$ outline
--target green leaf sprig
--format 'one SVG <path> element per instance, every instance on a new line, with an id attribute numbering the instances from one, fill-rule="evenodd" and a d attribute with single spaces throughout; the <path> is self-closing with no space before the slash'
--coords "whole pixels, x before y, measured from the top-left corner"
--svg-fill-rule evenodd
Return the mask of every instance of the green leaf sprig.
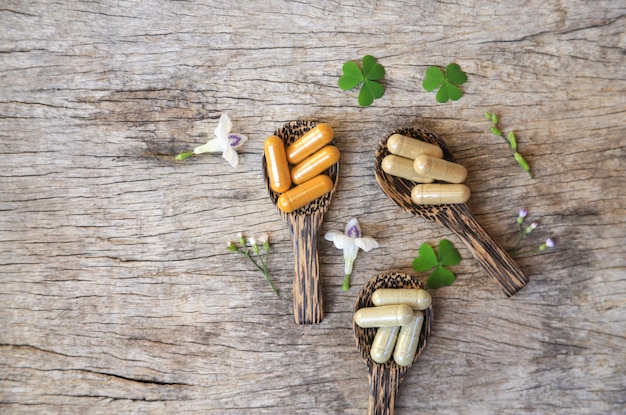
<path id="1" fill-rule="evenodd" d="M 539 226 L 539 222 L 533 221 L 530 225 L 524 226 L 524 221 L 528 214 L 528 210 L 524 208 L 520 210 L 516 222 L 518 237 L 514 247 L 511 252 L 511 256 L 514 258 L 525 255 L 544 251 L 555 246 L 555 243 L 553 239 L 549 237 L 541 244 L 537 248 L 520 252 L 519 249 L 521 242 Z"/>
<path id="2" fill-rule="evenodd" d="M 506 139 L 503 132 L 498 126 L 498 116 L 494 113 L 485 112 L 485 117 L 493 124 L 489 131 L 495 136 L 503 138 L 507 142 L 514 153 L 513 155 L 515 159 L 522 169 L 528 173 L 531 178 L 535 177 L 534 176 L 529 164 L 517 150 L 518 146 L 517 140 L 513 131 L 506 134 Z"/>
<path id="3" fill-rule="evenodd" d="M 363 84 L 358 97 L 358 103 L 362 106 L 368 106 L 372 104 L 374 100 L 382 97 L 385 90 L 384 86 L 379 81 L 385 76 L 385 70 L 383 66 L 377 62 L 376 58 L 369 55 L 365 55 L 362 60 L 362 70 L 354 61 L 349 61 L 345 62 L 342 68 L 343 75 L 339 78 L 338 83 L 339 87 L 343 90 L 351 90 Z"/>
<path id="4" fill-rule="evenodd" d="M 438 249 L 438 254 L 436 254 L 431 246 L 427 243 L 423 243 L 418 250 L 418 256 L 413 260 L 412 265 L 413 269 L 417 272 L 422 272 L 434 269 L 427 281 L 427 287 L 434 289 L 444 286 L 452 285 L 455 280 L 455 273 L 444 267 L 457 265 L 461 260 L 460 254 L 451 241 L 444 239 L 439 242 Z"/>
<path id="5" fill-rule="evenodd" d="M 262 272 L 274 293 L 279 297 L 279 292 L 273 283 L 270 277 L 268 267 L 268 263 L 270 246 L 268 234 L 264 234 L 258 237 L 249 238 L 249 243 L 252 253 L 250 251 L 245 237 L 241 231 L 238 235 L 238 239 L 237 242 L 228 242 L 227 248 L 229 251 L 239 253 L 243 255 L 254 264 L 257 269 Z M 265 252 L 263 256 L 261 253 L 261 246 Z M 256 255 L 256 260 L 254 255 Z"/>
<path id="6" fill-rule="evenodd" d="M 436 95 L 436 100 L 440 103 L 445 103 L 449 100 L 455 101 L 460 99 L 463 95 L 463 91 L 457 86 L 463 84 L 467 81 L 467 77 L 466 73 L 462 71 L 459 65 L 451 62 L 446 68 L 445 72 L 440 68 L 436 66 L 432 66 L 427 69 L 425 73 L 425 77 L 422 84 L 423 88 L 427 91 L 433 91 L 438 88 L 440 88 Z"/>

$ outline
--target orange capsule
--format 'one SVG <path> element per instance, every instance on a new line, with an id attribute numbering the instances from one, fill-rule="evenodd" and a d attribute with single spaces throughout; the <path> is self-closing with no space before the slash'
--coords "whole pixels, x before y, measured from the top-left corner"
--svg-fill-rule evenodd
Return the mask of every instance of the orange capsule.
<path id="1" fill-rule="evenodd" d="M 340 153 L 337 147 L 329 145 L 324 147 L 295 166 L 291 170 L 291 181 L 295 184 L 300 184 L 305 182 L 320 174 L 338 161 L 340 157 Z"/>
<path id="2" fill-rule="evenodd" d="M 285 149 L 283 141 L 279 137 L 272 135 L 265 139 L 264 144 L 264 150 L 268 176 L 270 183 L 270 188 L 276 192 L 281 193 L 291 189 L 291 182 L 288 162 L 287 161 Z"/>
<path id="3" fill-rule="evenodd" d="M 299 185 L 292 188 L 279 196 L 277 203 L 278 207 L 285 213 L 289 213 L 309 203 L 327 193 L 332 189 L 333 183 L 329 176 L 321 174 Z"/>
<path id="4" fill-rule="evenodd" d="M 334 136 L 334 132 L 330 124 L 320 123 L 306 133 L 290 145 L 287 148 L 286 152 L 289 163 L 293 164 L 297 164 L 320 149 L 331 141 Z"/>

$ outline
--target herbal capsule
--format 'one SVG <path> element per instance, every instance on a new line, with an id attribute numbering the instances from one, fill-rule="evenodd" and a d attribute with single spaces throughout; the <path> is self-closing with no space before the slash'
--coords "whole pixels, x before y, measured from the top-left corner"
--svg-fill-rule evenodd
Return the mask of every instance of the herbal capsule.
<path id="1" fill-rule="evenodd" d="M 300 184 L 320 174 L 338 161 L 340 157 L 340 153 L 337 147 L 329 145 L 324 147 L 295 166 L 291 170 L 291 181 L 295 184 Z"/>
<path id="2" fill-rule="evenodd" d="M 417 173 L 439 180 L 451 183 L 461 183 L 465 180 L 467 173 L 465 167 L 459 164 L 436 158 L 426 155 L 421 155 L 416 157 L 414 163 L 414 168 Z"/>
<path id="3" fill-rule="evenodd" d="M 391 154 L 383 158 L 381 165 L 382 169 L 388 174 L 399 177 L 416 182 L 423 183 L 432 183 L 433 179 L 429 177 L 418 174 L 413 167 L 413 160 L 395 155 Z"/>
<path id="4" fill-rule="evenodd" d="M 379 306 L 397 304 L 405 304 L 409 306 L 414 310 L 424 310 L 430 306 L 432 302 L 432 298 L 428 291 L 419 288 L 415 289 L 405 288 L 407 289 L 397 288 L 379 288 L 372 295 L 372 301 L 375 306 Z"/>
<path id="5" fill-rule="evenodd" d="M 279 137 L 272 135 L 265 139 L 264 144 L 264 150 L 268 176 L 270 184 L 270 188 L 276 192 L 281 193 L 290 189 L 292 183 L 291 182 L 290 174 L 283 141 Z"/>
<path id="6" fill-rule="evenodd" d="M 355 323 L 359 326 L 365 328 L 378 327 L 401 326 L 410 323 L 413 319 L 413 310 L 408 306 L 404 304 L 399 305 L 392 305 L 377 307 L 367 307 L 359 309 L 354 316 Z"/>
<path id="7" fill-rule="evenodd" d="M 334 132 L 332 128 L 329 124 L 322 123 L 316 125 L 314 128 L 308 131 L 302 136 L 286 148 L 287 161 L 292 164 L 297 164 L 330 142 L 334 136 Z"/>
<path id="8" fill-rule="evenodd" d="M 424 313 L 421 311 L 415 311 L 413 322 L 401 327 L 396 343 L 393 355 L 394 361 L 401 366 L 407 366 L 413 362 L 417 349 L 421 331 L 424 320 Z"/>
<path id="9" fill-rule="evenodd" d="M 392 355 L 398 334 L 400 330 L 400 326 L 392 326 L 390 327 L 382 327 L 378 328 L 371 347 L 370 354 L 373 361 L 377 363 L 384 363 L 388 361 Z"/>
<path id="10" fill-rule="evenodd" d="M 329 176 L 322 174 L 301 184 L 290 189 L 278 197 L 277 204 L 280 209 L 285 213 L 289 213 L 309 203 L 327 193 L 332 189 L 333 183 Z"/>
<path id="11" fill-rule="evenodd" d="M 433 184 L 419 184 L 413 187 L 411 194 L 411 199 L 416 204 L 427 205 L 454 204 L 464 203 L 470 198 L 470 190 L 465 184 L 449 184 L 435 183 Z"/>
<path id="12" fill-rule="evenodd" d="M 387 149 L 393 154 L 410 159 L 414 159 L 418 156 L 424 154 L 439 158 L 443 158 L 443 151 L 439 146 L 425 142 L 421 140 L 409 137 L 399 134 L 392 134 L 387 141 Z"/>

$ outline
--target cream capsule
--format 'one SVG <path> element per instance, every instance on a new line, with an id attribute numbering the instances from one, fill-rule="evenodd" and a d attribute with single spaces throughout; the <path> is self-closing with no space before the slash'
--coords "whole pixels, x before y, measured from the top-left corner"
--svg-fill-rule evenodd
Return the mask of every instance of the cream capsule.
<path id="1" fill-rule="evenodd" d="M 354 316 L 355 323 L 362 328 L 400 326 L 410 323 L 413 319 L 413 310 L 408 306 L 404 304 L 399 305 L 392 305 L 377 307 L 367 307 L 359 309 Z"/>
<path id="2" fill-rule="evenodd" d="M 383 171 L 391 175 L 399 177 L 419 183 L 431 183 L 435 180 L 431 178 L 417 173 L 413 167 L 413 160 L 395 155 L 389 154 L 383 158 L 381 165 Z"/>
<path id="3" fill-rule="evenodd" d="M 328 175 L 321 174 L 301 184 L 290 189 L 279 196 L 277 202 L 278 207 L 285 213 L 289 213 L 309 203 L 327 193 L 332 189 L 333 183 Z"/>
<path id="4" fill-rule="evenodd" d="M 423 205 L 458 204 L 464 203 L 470 198 L 470 190 L 465 184 L 449 184 L 435 183 L 433 184 L 419 184 L 413 187 L 411 194 L 412 203 Z"/>
<path id="5" fill-rule="evenodd" d="M 420 335 L 424 320 L 424 313 L 418 310 L 414 312 L 414 318 L 412 323 L 401 327 L 396 343 L 393 355 L 394 361 L 400 366 L 407 366 L 413 362 L 418 346 Z"/>
<path id="6" fill-rule="evenodd" d="M 287 147 L 286 151 L 287 159 L 291 164 L 297 164 L 320 149 L 331 141 L 334 136 L 334 132 L 330 124 L 320 123 L 310 130 Z"/>
<path id="7" fill-rule="evenodd" d="M 276 192 L 281 193 L 290 189 L 292 184 L 284 144 L 281 138 L 274 135 L 271 135 L 264 140 L 264 150 L 268 176 L 270 184 L 270 188 Z"/>
<path id="8" fill-rule="evenodd" d="M 389 327 L 382 327 L 378 328 L 371 347 L 370 354 L 373 361 L 377 363 L 385 363 L 391 358 L 398 334 L 400 330 L 401 326 L 393 326 Z"/>
<path id="9" fill-rule="evenodd" d="M 398 134 L 392 134 L 387 141 L 387 149 L 393 154 L 413 160 L 418 156 L 423 154 L 438 158 L 443 158 L 443 151 L 439 146 L 417 139 Z"/>
<path id="10" fill-rule="evenodd" d="M 291 168 L 291 181 L 295 184 L 300 184 L 320 174 L 338 161 L 340 157 L 340 153 L 337 147 L 330 145 L 324 147 L 295 166 Z"/>
<path id="11" fill-rule="evenodd" d="M 426 290 L 419 288 L 411 289 L 413 288 L 379 288 L 372 295 L 372 301 L 375 306 L 379 306 L 397 304 L 405 304 L 409 306 L 414 310 L 424 310 L 430 306 L 432 302 L 432 297 Z"/>
<path id="12" fill-rule="evenodd" d="M 465 180 L 467 173 L 465 167 L 459 164 L 440 159 L 426 155 L 420 155 L 415 158 L 413 166 L 416 172 L 422 175 L 430 177 L 434 179 L 452 183 L 461 183 Z"/>

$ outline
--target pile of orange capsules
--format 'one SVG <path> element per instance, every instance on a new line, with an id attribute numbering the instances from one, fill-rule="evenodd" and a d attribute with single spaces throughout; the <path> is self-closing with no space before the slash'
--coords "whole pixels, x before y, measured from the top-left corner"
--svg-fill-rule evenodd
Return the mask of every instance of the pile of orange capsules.
<path id="1" fill-rule="evenodd" d="M 285 144 L 281 138 L 275 135 L 268 136 L 264 142 L 264 151 L 270 187 L 273 191 L 280 194 L 277 203 L 278 207 L 285 213 L 289 213 L 307 204 L 329 192 L 333 188 L 333 183 L 329 176 L 322 173 L 337 162 L 341 156 L 337 147 L 329 144 L 334 136 L 334 132 L 330 124 L 320 123 L 285 148 Z"/>
<path id="2" fill-rule="evenodd" d="M 392 134 L 387 141 L 387 147 L 390 153 L 382 160 L 382 169 L 388 174 L 420 183 L 413 187 L 411 194 L 412 201 L 417 204 L 430 205 L 464 203 L 470 198 L 470 190 L 466 185 L 462 184 L 468 174 L 465 167 L 459 164 L 444 160 L 442 150 L 439 146 L 399 134 Z M 444 183 L 432 183 L 436 180 Z"/>
<path id="3" fill-rule="evenodd" d="M 418 347 L 420 335 L 425 316 L 424 311 L 432 304 L 432 298 L 426 290 L 419 288 L 414 289 L 404 288 L 379 288 L 372 295 L 372 301 L 375 307 L 365 307 L 357 310 L 354 316 L 355 323 L 361 328 L 378 328 L 371 347 L 370 356 L 377 363 L 386 363 L 393 356 L 394 362 L 400 366 L 407 366 L 413 362 Z"/>

